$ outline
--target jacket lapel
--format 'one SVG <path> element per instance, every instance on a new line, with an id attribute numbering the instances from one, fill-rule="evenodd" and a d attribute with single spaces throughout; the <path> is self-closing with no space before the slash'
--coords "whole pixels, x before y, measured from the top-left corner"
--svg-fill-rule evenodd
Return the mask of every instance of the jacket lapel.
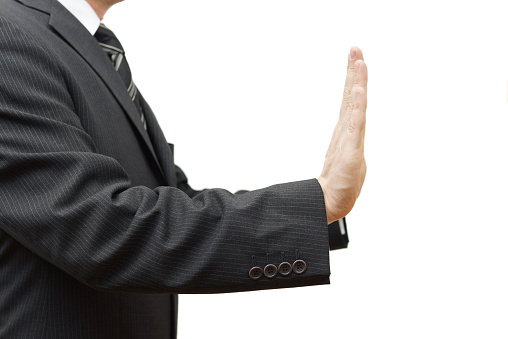
<path id="1" fill-rule="evenodd" d="M 56 0 L 17 0 L 27 6 L 38 9 L 50 14 L 49 25 L 53 27 L 56 32 L 81 55 L 102 79 L 122 107 L 124 111 L 141 136 L 159 168 L 160 172 L 164 174 L 147 132 L 144 128 L 140 118 L 140 114 L 131 99 L 120 76 L 112 66 L 110 61 L 99 45 L 96 40 L 76 18 L 62 5 Z"/>

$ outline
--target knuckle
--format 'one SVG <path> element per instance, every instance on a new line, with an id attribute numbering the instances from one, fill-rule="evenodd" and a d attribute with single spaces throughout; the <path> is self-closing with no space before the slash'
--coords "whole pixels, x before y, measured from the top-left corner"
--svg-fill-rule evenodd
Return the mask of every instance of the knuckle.
<path id="1" fill-rule="evenodd" d="M 350 119 L 349 124 L 348 122 L 347 130 L 349 133 L 353 133 L 357 128 L 357 123 L 353 120 L 355 119 Z"/>
<path id="2" fill-rule="evenodd" d="M 343 101 L 348 101 L 351 95 L 352 91 L 351 89 L 345 88 L 343 92 Z"/>
<path id="3" fill-rule="evenodd" d="M 356 99 L 355 97 L 351 97 L 349 101 L 348 108 L 349 110 L 353 110 L 357 108 L 358 104 Z M 352 95 L 355 95 L 355 91 L 354 92 L 353 90 Z"/>
<path id="4" fill-rule="evenodd" d="M 357 91 L 355 92 L 359 94 L 357 95 L 363 96 L 361 97 L 365 96 L 366 92 L 364 88 L 360 86 L 358 86 L 355 90 Z"/>
<path id="5" fill-rule="evenodd" d="M 354 112 L 356 108 L 354 104 L 355 103 L 349 102 L 348 106 L 346 110 L 346 118 L 349 119 L 350 119 L 353 114 L 353 112 Z"/>
<path id="6" fill-rule="evenodd" d="M 354 95 L 354 100 L 356 105 L 359 106 L 361 103 L 365 101 L 366 103 L 366 91 L 363 87 L 359 86 L 355 86 L 352 92 L 352 95 Z"/>

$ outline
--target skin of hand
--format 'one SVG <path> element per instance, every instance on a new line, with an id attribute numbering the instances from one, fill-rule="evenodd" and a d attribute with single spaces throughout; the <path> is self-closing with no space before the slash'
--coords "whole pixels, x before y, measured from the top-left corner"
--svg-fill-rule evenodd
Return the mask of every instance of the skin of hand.
<path id="1" fill-rule="evenodd" d="M 318 180 L 323 191 L 328 224 L 346 216 L 352 209 L 361 191 L 366 175 L 366 164 L 364 156 L 364 146 L 366 119 L 367 97 L 367 86 L 368 78 L 367 67 L 363 59 L 363 52 L 357 47 L 352 47 L 350 51 L 342 104 L 338 121 L 335 127 L 325 159 L 324 167 Z"/>

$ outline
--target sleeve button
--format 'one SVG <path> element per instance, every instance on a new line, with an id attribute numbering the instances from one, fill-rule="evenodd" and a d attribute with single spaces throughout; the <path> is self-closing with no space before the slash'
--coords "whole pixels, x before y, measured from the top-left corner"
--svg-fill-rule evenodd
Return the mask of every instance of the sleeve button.
<path id="1" fill-rule="evenodd" d="M 276 276 L 278 272 L 278 270 L 276 266 L 272 264 L 269 264 L 265 266 L 264 270 L 264 274 L 266 277 L 271 279 L 272 278 Z"/>
<path id="2" fill-rule="evenodd" d="M 287 262 L 283 262 L 279 265 L 278 269 L 279 273 L 283 276 L 288 276 L 290 273 L 291 275 L 292 268 L 291 264 Z"/>
<path id="3" fill-rule="evenodd" d="M 261 278 L 263 274 L 263 270 L 259 267 L 252 267 L 249 272 L 249 277 L 253 280 L 257 280 Z"/>
<path id="4" fill-rule="evenodd" d="M 301 260 L 296 260 L 293 264 L 293 272 L 297 274 L 301 274 L 305 272 L 307 268 L 305 261 Z"/>

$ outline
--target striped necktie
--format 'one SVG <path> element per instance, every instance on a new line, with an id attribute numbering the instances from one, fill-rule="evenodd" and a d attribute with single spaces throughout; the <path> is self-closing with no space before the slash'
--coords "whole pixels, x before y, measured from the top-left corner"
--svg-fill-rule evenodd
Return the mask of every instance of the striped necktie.
<path id="1" fill-rule="evenodd" d="M 131 71 L 126 59 L 124 49 L 114 33 L 103 24 L 100 25 L 95 35 L 94 35 L 102 49 L 111 60 L 113 66 L 121 77 L 125 84 L 130 97 L 140 113 L 140 118 L 145 130 L 147 129 L 146 122 L 144 115 L 135 83 L 133 81 Z"/>

